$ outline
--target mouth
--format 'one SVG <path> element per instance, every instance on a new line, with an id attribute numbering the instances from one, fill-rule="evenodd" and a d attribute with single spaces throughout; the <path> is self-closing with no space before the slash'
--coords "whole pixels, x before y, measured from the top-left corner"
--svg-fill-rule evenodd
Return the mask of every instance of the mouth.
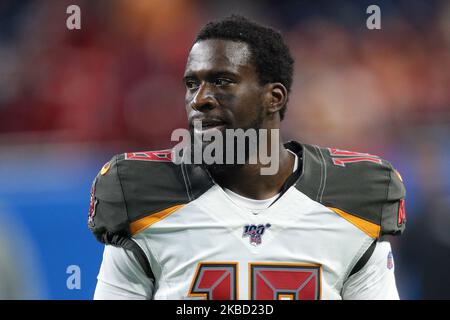
<path id="1" fill-rule="evenodd" d="M 202 129 L 207 129 L 214 128 L 222 126 L 226 125 L 225 124 L 225 122 L 219 119 L 215 119 L 213 120 L 208 120 L 202 121 Z"/>
<path id="2" fill-rule="evenodd" d="M 220 130 L 220 131 L 224 130 L 226 126 L 226 122 L 220 119 L 195 119 L 191 125 L 194 129 L 195 132 L 199 133 L 203 133 L 210 132 L 213 130 Z"/>

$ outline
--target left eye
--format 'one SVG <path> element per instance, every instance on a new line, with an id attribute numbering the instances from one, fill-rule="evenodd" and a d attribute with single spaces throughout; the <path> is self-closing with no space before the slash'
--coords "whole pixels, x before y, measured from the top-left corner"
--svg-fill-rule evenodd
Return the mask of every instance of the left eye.
<path id="1" fill-rule="evenodd" d="M 231 82 L 230 80 L 221 78 L 219 78 L 214 81 L 214 84 L 218 86 L 222 86 L 230 84 Z"/>

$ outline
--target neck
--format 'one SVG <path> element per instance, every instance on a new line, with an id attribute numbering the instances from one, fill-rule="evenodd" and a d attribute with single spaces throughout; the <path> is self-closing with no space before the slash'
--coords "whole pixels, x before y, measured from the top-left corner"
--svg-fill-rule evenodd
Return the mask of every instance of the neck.
<path id="1" fill-rule="evenodd" d="M 278 143 L 279 147 L 272 149 L 272 144 L 268 140 L 268 150 L 273 150 L 269 156 L 273 159 L 272 155 L 278 156 L 279 162 L 278 170 L 273 174 L 269 175 L 261 175 L 261 169 L 269 166 L 261 164 L 259 157 L 256 164 L 246 164 L 238 166 L 222 167 L 221 168 L 213 167 L 208 169 L 212 177 L 220 186 L 228 189 L 242 196 L 258 200 L 267 199 L 274 196 L 280 192 L 283 185 L 292 172 L 295 160 L 295 156 L 288 151 L 284 146 L 280 137 Z"/>

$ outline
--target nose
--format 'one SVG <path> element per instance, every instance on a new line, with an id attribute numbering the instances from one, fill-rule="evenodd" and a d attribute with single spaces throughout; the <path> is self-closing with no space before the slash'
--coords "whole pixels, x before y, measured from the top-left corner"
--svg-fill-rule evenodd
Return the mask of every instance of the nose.
<path id="1" fill-rule="evenodd" d="M 196 93 L 191 102 L 191 107 L 195 110 L 201 112 L 205 112 L 213 109 L 217 107 L 218 106 L 218 102 L 212 90 L 212 89 L 208 83 L 202 83 Z"/>

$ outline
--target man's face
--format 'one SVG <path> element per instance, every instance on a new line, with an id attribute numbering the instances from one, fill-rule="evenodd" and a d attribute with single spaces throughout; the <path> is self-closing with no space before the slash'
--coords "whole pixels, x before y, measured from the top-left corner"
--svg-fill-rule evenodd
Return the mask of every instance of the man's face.
<path id="1" fill-rule="evenodd" d="M 225 129 L 235 129 L 239 128 L 246 129 L 253 128 L 257 129 L 261 127 L 264 114 L 262 105 L 263 93 L 263 86 L 259 84 L 259 80 L 255 68 L 251 62 L 250 56 L 251 54 L 247 44 L 228 40 L 211 39 L 197 42 L 192 48 L 188 58 L 184 76 L 184 82 L 186 86 L 186 92 L 185 101 L 189 124 L 192 130 L 194 120 L 202 120 L 202 126 L 201 133 L 208 134 L 211 130 L 220 129 L 223 133 Z"/>

